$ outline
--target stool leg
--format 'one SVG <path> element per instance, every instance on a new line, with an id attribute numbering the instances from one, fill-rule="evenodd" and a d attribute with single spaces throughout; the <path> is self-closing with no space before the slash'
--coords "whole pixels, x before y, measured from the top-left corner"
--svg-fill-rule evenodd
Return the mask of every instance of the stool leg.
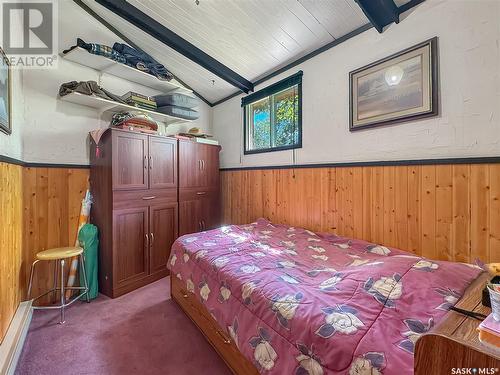
<path id="1" fill-rule="evenodd" d="M 64 308 L 65 300 L 64 281 L 64 270 L 65 260 L 61 258 L 60 262 L 61 274 L 61 311 L 60 324 L 63 324 L 65 321 L 65 313 Z"/>
<path id="2" fill-rule="evenodd" d="M 33 278 L 34 270 L 35 265 L 39 262 L 39 260 L 35 260 L 32 264 L 30 273 L 29 286 L 28 285 L 27 299 L 30 300 L 31 298 L 31 294 Z"/>
<path id="3" fill-rule="evenodd" d="M 54 291 L 53 292 L 52 303 L 55 303 L 56 301 L 57 293 L 57 289 L 56 291 L 57 286 L 58 272 L 57 274 L 58 268 L 58 262 L 56 259 L 54 262 L 54 280 L 53 287 Z"/>
<path id="4" fill-rule="evenodd" d="M 85 258 L 83 254 L 84 253 L 80 254 L 80 260 L 82 268 L 83 275 L 84 281 L 84 285 L 86 293 L 86 299 L 87 303 L 90 303 L 89 293 L 89 289 L 87 277 L 86 273 Z"/>

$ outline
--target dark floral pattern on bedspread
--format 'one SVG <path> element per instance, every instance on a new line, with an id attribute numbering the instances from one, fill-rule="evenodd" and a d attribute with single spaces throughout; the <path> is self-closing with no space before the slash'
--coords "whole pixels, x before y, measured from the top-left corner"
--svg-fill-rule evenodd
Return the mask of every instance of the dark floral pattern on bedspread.
<path id="1" fill-rule="evenodd" d="M 385 374 L 412 374 L 414 345 L 418 337 L 432 328 L 444 315 L 449 307 L 457 302 L 465 289 L 481 271 L 477 267 L 459 263 L 431 261 L 397 249 L 333 235 L 315 233 L 305 229 L 275 224 L 260 218 L 256 223 L 239 226 L 225 226 L 218 229 L 180 237 L 173 245 L 169 266 L 173 275 L 183 282 L 187 291 L 196 295 L 220 326 L 224 328 L 242 353 L 252 362 L 261 373 L 311 375 L 334 374 L 364 375 Z"/>

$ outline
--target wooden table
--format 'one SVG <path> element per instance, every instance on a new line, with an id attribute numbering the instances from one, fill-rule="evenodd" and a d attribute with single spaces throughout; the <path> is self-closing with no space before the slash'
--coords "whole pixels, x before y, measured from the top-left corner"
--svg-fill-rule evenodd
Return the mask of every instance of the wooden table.
<path id="1" fill-rule="evenodd" d="M 480 321 L 453 311 L 449 311 L 443 320 L 432 330 L 417 341 L 415 351 L 415 375 L 454 374 L 464 373 L 452 369 L 477 369 L 473 374 L 500 374 L 500 351 L 495 351 L 480 343 L 477 330 Z M 487 315 L 491 312 L 490 308 L 482 306 L 481 302 L 482 290 L 490 278 L 488 274 L 484 273 L 472 283 L 456 306 L 460 308 L 481 313 Z"/>

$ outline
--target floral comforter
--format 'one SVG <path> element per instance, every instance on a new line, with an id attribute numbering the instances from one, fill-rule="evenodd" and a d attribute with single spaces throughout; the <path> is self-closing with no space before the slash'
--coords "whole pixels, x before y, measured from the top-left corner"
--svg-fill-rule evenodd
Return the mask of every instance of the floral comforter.
<path id="1" fill-rule="evenodd" d="M 433 327 L 459 298 L 467 286 L 482 272 L 477 267 L 464 264 L 428 260 L 403 251 L 366 242 L 332 235 L 317 234 L 304 229 L 275 224 L 260 218 L 256 223 L 240 226 L 226 226 L 218 229 L 180 237 L 173 245 L 169 266 L 173 274 L 185 284 L 188 291 L 197 295 L 220 326 L 228 332 L 244 356 L 254 363 L 261 373 L 278 374 L 413 374 L 413 347 L 418 337 Z"/>

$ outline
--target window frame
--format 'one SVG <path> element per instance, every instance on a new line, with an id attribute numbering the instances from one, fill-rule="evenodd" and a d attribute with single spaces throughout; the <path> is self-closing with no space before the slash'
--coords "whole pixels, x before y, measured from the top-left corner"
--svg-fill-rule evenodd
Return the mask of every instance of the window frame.
<path id="1" fill-rule="evenodd" d="M 243 109 L 243 149 L 244 155 L 290 150 L 295 149 L 302 148 L 302 80 L 303 72 L 300 71 L 288 77 L 265 88 L 251 94 L 243 98 L 241 105 Z M 279 146 L 252 150 L 248 149 L 248 121 L 247 106 L 260 100 L 274 95 L 280 92 L 293 87 L 297 86 L 298 101 L 297 102 L 298 107 L 297 112 L 297 125 L 298 137 L 297 142 L 291 145 Z M 274 110 L 273 108 L 270 113 L 271 122 L 270 126 L 273 127 L 272 123 Z M 272 109 L 274 106 L 274 100 L 270 100 L 272 103 Z"/>

